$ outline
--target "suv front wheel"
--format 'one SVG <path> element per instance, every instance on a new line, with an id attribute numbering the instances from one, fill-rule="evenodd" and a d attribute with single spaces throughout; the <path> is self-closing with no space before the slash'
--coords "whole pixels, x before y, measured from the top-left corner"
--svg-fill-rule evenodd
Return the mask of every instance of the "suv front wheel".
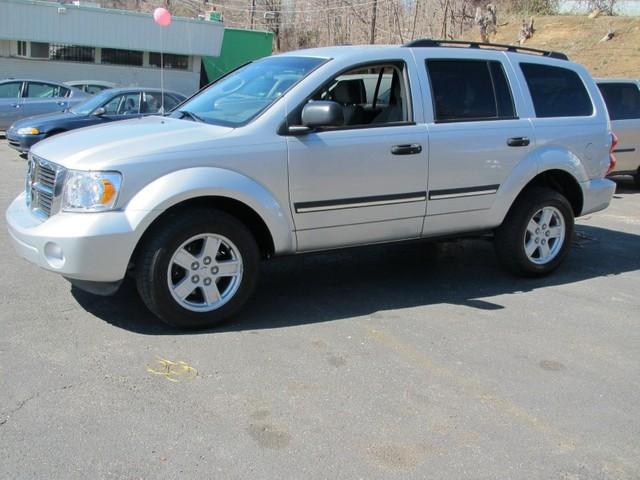
<path id="1" fill-rule="evenodd" d="M 517 275 L 532 276 L 546 275 L 556 269 L 567 255 L 573 234 L 574 220 L 573 210 L 566 197 L 556 191 L 545 188 L 536 187 L 528 190 L 515 202 L 501 226 L 495 231 L 495 247 L 499 261 L 509 270 Z"/>
<path id="2" fill-rule="evenodd" d="M 241 309 L 255 288 L 259 267 L 259 249 L 253 236 L 246 226 L 235 218 L 221 211 L 199 209 L 191 211 L 181 211 L 169 217 L 149 236 L 149 240 L 143 245 L 137 264 L 137 284 L 140 295 L 149 309 L 166 323 L 181 328 L 197 328 L 215 325 L 231 316 Z"/>

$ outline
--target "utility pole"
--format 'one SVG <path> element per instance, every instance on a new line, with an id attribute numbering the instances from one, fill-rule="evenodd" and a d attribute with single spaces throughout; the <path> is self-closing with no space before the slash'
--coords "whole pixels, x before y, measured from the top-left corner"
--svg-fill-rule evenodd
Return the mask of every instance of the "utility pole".
<path id="1" fill-rule="evenodd" d="M 377 0 L 374 0 L 373 5 L 372 20 L 371 24 L 370 39 L 370 44 L 375 44 L 375 30 L 376 26 L 377 8 Z"/>
<path id="2" fill-rule="evenodd" d="M 256 0 L 252 0 L 251 13 L 251 18 L 250 27 L 253 31 L 254 25 L 254 18 L 255 12 Z"/>

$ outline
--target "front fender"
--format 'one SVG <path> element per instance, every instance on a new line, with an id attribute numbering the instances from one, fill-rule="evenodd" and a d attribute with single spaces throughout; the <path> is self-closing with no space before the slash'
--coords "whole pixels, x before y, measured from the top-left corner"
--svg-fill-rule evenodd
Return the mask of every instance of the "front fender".
<path id="1" fill-rule="evenodd" d="M 262 218 L 269 230 L 273 239 L 276 254 L 293 253 L 295 248 L 292 222 L 287 208 L 283 208 L 270 191 L 254 180 L 240 173 L 219 167 L 196 167 L 173 172 L 156 179 L 133 196 L 124 208 L 132 228 L 141 236 L 151 223 L 169 208 L 184 201 L 201 197 L 219 196 L 239 201 L 251 208 Z"/>

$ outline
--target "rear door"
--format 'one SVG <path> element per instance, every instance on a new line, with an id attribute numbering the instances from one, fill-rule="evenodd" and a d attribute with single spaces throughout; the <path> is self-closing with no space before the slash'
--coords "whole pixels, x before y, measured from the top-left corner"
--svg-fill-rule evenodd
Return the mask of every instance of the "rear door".
<path id="1" fill-rule="evenodd" d="M 23 85 L 23 81 L 12 81 L 8 82 L 0 83 L 0 131 L 6 130 L 15 121 L 21 118 L 21 93 Z"/>
<path id="2" fill-rule="evenodd" d="M 451 58 L 451 54 L 435 49 L 416 49 L 417 61 L 426 72 L 428 89 L 424 96 L 429 135 L 429 172 L 427 214 L 424 226 L 424 235 L 441 234 L 484 227 L 481 214 L 477 213 L 491 208 L 503 183 L 518 163 L 530 153 L 534 145 L 533 130 L 529 120 L 519 118 L 517 105 L 510 84 L 514 84 L 512 70 L 504 55 L 493 52 L 466 52 L 463 58 Z"/>
<path id="3" fill-rule="evenodd" d="M 617 159 L 616 172 L 623 172 L 636 173 L 640 165 L 640 86 L 638 82 L 632 81 L 628 82 L 615 82 L 597 83 L 607 106 L 612 125 L 612 129 L 618 138 L 619 142 L 614 153 Z"/>
<path id="4" fill-rule="evenodd" d="M 71 91 L 69 89 L 55 84 L 40 82 L 28 81 L 23 95 L 22 112 L 22 116 L 24 117 L 59 111 L 63 111 L 70 106 L 67 97 Z"/>

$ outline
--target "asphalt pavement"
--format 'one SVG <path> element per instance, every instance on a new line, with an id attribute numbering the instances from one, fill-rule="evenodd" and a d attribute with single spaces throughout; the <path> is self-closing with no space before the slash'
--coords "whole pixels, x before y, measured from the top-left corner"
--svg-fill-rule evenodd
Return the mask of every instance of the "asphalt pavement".
<path id="1" fill-rule="evenodd" d="M 461 240 L 435 244 L 422 242 L 371 247 L 273 260 L 263 265 L 257 294 L 243 314 L 227 325 L 210 331 L 183 333 L 162 325 L 146 311 L 134 290 L 125 288 L 113 298 L 96 297 L 74 289 L 63 279 L 18 259 L 10 245 L 3 213 L 0 228 L 1 283 L 0 304 L 0 478 L 5 479 L 548 479 L 640 479 L 640 194 L 627 179 L 621 179 L 611 208 L 580 219 L 570 255 L 555 275 L 535 280 L 515 278 L 500 270 L 488 239 Z M 23 187 L 25 162 L 0 139 L 0 206 L 3 212 Z"/>

